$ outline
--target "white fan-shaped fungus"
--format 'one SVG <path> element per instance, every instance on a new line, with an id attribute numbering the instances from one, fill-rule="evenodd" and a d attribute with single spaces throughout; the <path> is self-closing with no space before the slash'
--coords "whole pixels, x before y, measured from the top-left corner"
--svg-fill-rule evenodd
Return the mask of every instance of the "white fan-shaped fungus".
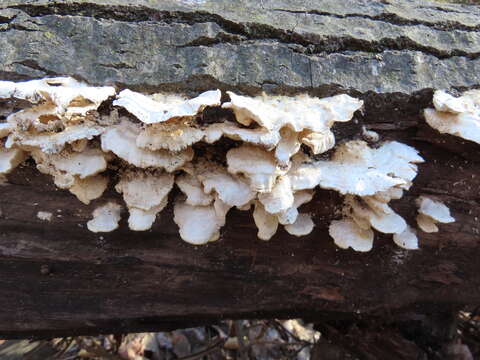
<path id="1" fill-rule="evenodd" d="M 215 166 L 204 164 L 204 168 L 200 171 L 199 170 L 198 178 L 203 185 L 205 193 L 210 194 L 213 190 L 218 194 L 218 198 L 228 205 L 241 207 L 254 199 L 255 193 L 250 188 L 247 182 L 240 177 L 229 174 L 225 169 Z"/>
<path id="2" fill-rule="evenodd" d="M 220 102 L 221 94 L 220 90 L 213 90 L 202 93 L 198 97 L 191 99 L 187 99 L 183 97 L 175 95 L 169 95 L 157 94 L 152 98 L 142 94 L 126 89 L 119 93 L 112 105 L 120 106 L 124 108 L 145 124 L 151 124 L 164 122 L 174 118 L 195 117 L 205 106 L 219 106 Z"/>
<path id="3" fill-rule="evenodd" d="M 74 185 L 75 177 L 82 179 L 98 174 L 106 169 L 107 163 L 103 152 L 98 149 L 87 149 L 82 152 L 64 151 L 60 153 L 48 155 L 36 149 L 30 153 L 37 164 L 37 168 L 40 172 L 54 176 L 55 185 L 61 188 L 68 189 Z"/>
<path id="4" fill-rule="evenodd" d="M 185 241 L 194 245 L 199 245 L 218 240 L 220 236 L 220 228 L 224 225 L 226 212 L 224 207 L 221 203 L 204 206 L 194 206 L 186 204 L 185 202 L 177 201 L 174 207 L 174 222 L 178 225 L 181 238 Z"/>
<path id="5" fill-rule="evenodd" d="M 298 237 L 307 235 L 311 233 L 314 227 L 315 226 L 310 214 L 299 214 L 295 222 L 291 224 L 285 225 L 285 230 L 290 234 Z"/>
<path id="6" fill-rule="evenodd" d="M 0 175 L 9 173 L 27 158 L 27 154 L 23 151 L 19 149 L 15 148 L 11 149 L 0 148 Z"/>
<path id="7" fill-rule="evenodd" d="M 93 219 L 87 222 L 87 227 L 90 231 L 95 232 L 110 232 L 118 228 L 121 217 L 120 215 L 122 207 L 118 204 L 114 202 L 109 202 L 97 208 L 93 212 Z"/>
<path id="8" fill-rule="evenodd" d="M 289 177 L 285 176 L 278 177 L 278 179 L 271 192 L 264 193 L 260 193 L 258 196 L 259 201 L 261 202 L 267 212 L 274 214 L 287 211 L 294 203 L 294 195 L 292 191 Z"/>
<path id="9" fill-rule="evenodd" d="M 296 220 L 299 214 L 297 209 L 302 205 L 311 201 L 313 197 L 313 190 L 302 190 L 294 193 L 294 198 L 293 205 L 288 208 L 288 209 L 277 214 L 279 223 L 285 225 L 293 224 Z"/>
<path id="10" fill-rule="evenodd" d="M 243 125 L 248 126 L 255 122 L 266 129 L 273 130 L 279 130 L 286 125 L 296 132 L 300 132 L 307 129 L 317 132 L 323 132 L 332 126 L 334 122 L 340 122 L 349 121 L 352 117 L 354 112 L 360 109 L 363 105 L 362 101 L 351 97 L 347 95 L 339 95 L 328 98 L 321 99 L 303 95 L 294 97 L 278 96 L 267 96 L 252 98 L 237 95 L 232 92 L 227 92 L 230 97 L 231 101 L 222 105 L 225 108 L 229 108 L 233 110 L 236 116 L 237 121 Z"/>
<path id="11" fill-rule="evenodd" d="M 370 234 L 371 228 L 386 234 L 393 234 L 395 243 L 401 247 L 412 248 L 417 236 L 411 231 L 403 218 L 392 210 L 388 204 L 390 200 L 401 198 L 404 190 L 408 189 L 417 173 L 416 163 L 423 162 L 416 150 L 406 145 L 396 142 L 387 142 L 376 149 L 370 149 L 364 141 L 352 141 L 341 146 L 335 153 L 331 161 L 323 161 L 316 168 L 321 170 L 317 175 L 320 186 L 336 190 L 346 195 L 344 212 L 347 218 L 341 223 L 336 223 L 333 233 L 338 237 L 333 239 L 345 245 L 339 237 L 345 227 L 345 232 L 352 240 L 356 235 L 359 239 Z M 348 168 L 352 172 L 349 177 L 346 172 Z M 368 251 L 366 246 L 360 251 Z M 313 164 L 306 169 L 312 168 Z M 333 174 L 337 175 L 337 180 Z"/>
<path id="12" fill-rule="evenodd" d="M 54 132 L 35 133 L 15 132 L 9 136 L 5 145 L 8 149 L 13 146 L 32 147 L 38 148 L 43 152 L 47 154 L 52 154 L 57 153 L 64 149 L 66 144 L 73 144 L 81 140 L 90 140 L 99 135 L 104 131 L 100 126 L 74 125 L 58 133 Z"/>
<path id="13" fill-rule="evenodd" d="M 305 170 L 309 170 L 318 178 L 318 184 L 323 188 L 336 190 L 343 194 L 352 194 L 361 196 L 372 195 L 378 192 L 385 191 L 392 187 L 397 186 L 408 189 L 417 172 L 417 167 L 415 163 L 424 162 L 415 149 L 407 145 L 396 142 L 388 142 L 375 149 L 368 147 L 367 143 L 362 141 L 351 141 L 340 146 L 336 151 L 330 161 L 320 161 L 313 164 L 306 164 Z M 301 173 L 304 169 L 301 167 L 296 171 Z M 301 189 L 301 185 L 294 188 Z"/>
<path id="14" fill-rule="evenodd" d="M 129 163 L 140 168 L 164 168 L 167 172 L 172 172 L 180 168 L 187 162 L 192 160 L 193 156 L 193 151 L 189 148 L 183 151 L 174 153 L 164 150 L 152 151 L 139 148 L 136 143 L 136 139 L 140 131 L 140 127 L 124 119 L 120 124 L 108 128 L 101 136 L 101 143 L 103 151 L 111 151 L 117 156 Z"/>
<path id="15" fill-rule="evenodd" d="M 281 138 L 279 131 L 273 131 L 263 128 L 257 128 L 253 129 L 247 128 L 240 128 L 235 124 L 226 122 L 209 125 L 204 131 L 205 135 L 205 141 L 209 143 L 213 143 L 219 140 L 223 135 L 234 140 L 240 140 L 254 145 L 258 145 L 268 149 L 273 149 L 279 142 Z"/>
<path id="16" fill-rule="evenodd" d="M 123 194 L 124 200 L 130 212 L 129 225 L 130 229 L 137 231 L 144 231 L 150 229 L 158 212 L 160 212 L 166 206 L 168 195 L 174 184 L 174 179 L 173 175 L 165 173 L 145 173 L 140 171 L 123 173 L 119 183 L 114 187 L 118 192 Z"/>
<path id="17" fill-rule="evenodd" d="M 395 234 L 393 236 L 393 241 L 399 246 L 405 249 L 412 250 L 418 249 L 418 239 L 416 235 L 414 230 L 411 227 L 407 226 L 405 230 L 401 233 Z"/>
<path id="18" fill-rule="evenodd" d="M 348 249 L 350 246 L 354 251 L 367 252 L 373 248 L 374 232 L 370 229 L 361 229 L 353 220 L 333 220 L 329 227 L 329 235 L 333 238 L 336 245 L 343 249 Z"/>
<path id="19" fill-rule="evenodd" d="M 404 219 L 399 215 L 395 213 L 392 209 L 388 207 L 388 211 L 380 211 L 376 212 L 371 209 L 366 203 L 364 204 L 348 195 L 346 202 L 351 209 L 353 215 L 356 219 L 360 218 L 369 223 L 375 229 L 383 233 L 391 234 L 402 233 L 406 229 L 407 225 Z"/>
<path id="20" fill-rule="evenodd" d="M 8 81 L 0 81 L 0 98 L 11 98 L 27 100 L 32 103 L 37 103 L 41 101 L 47 101 L 55 104 L 58 108 L 59 112 L 67 111 L 73 113 L 85 115 L 87 111 L 95 109 L 104 101 L 115 94 L 115 89 L 112 87 L 93 87 L 69 77 L 61 77 L 57 78 L 49 78 L 16 83 Z"/>
<path id="21" fill-rule="evenodd" d="M 442 91 L 435 91 L 433 99 L 435 109 L 427 108 L 424 112 L 425 119 L 429 125 L 437 130 L 441 133 L 445 133 L 457 136 L 467 140 L 473 141 L 480 144 L 480 90 L 471 90 L 463 94 L 463 96 L 456 98 Z"/>
<path id="22" fill-rule="evenodd" d="M 416 221 L 419 228 L 423 231 L 429 233 L 438 232 L 439 230 L 438 226 L 436 225 L 436 221 L 434 220 L 430 217 L 426 215 L 422 214 L 418 214 L 416 218 Z"/>
<path id="23" fill-rule="evenodd" d="M 176 152 L 181 151 L 202 140 L 204 136 L 204 131 L 195 127 L 191 123 L 180 121 L 172 123 L 169 122 L 149 125 L 145 130 L 141 131 L 136 139 L 136 143 L 138 147 L 154 151 L 164 149 Z"/>
<path id="24" fill-rule="evenodd" d="M 214 199 L 211 194 L 206 194 L 203 189 L 203 186 L 199 180 L 194 176 L 190 174 L 184 174 L 176 178 L 176 183 L 180 189 L 187 197 L 185 201 L 187 205 L 198 206 L 204 206 L 208 205 L 212 203 Z"/>
<path id="25" fill-rule="evenodd" d="M 83 179 L 76 177 L 73 184 L 69 189 L 70 192 L 76 196 L 79 200 L 85 204 L 89 204 L 91 201 L 100 197 L 106 189 L 109 181 L 107 176 L 100 175 L 95 176 L 90 176 Z"/>
<path id="26" fill-rule="evenodd" d="M 270 240 L 276 232 L 278 227 L 278 220 L 276 216 L 266 212 L 262 204 L 257 201 L 254 208 L 253 217 L 255 223 L 258 229 L 257 237 L 262 240 Z"/>
<path id="27" fill-rule="evenodd" d="M 228 171 L 233 174 L 241 173 L 249 179 L 252 190 L 262 193 L 272 191 L 276 178 L 282 172 L 276 164 L 275 158 L 273 154 L 260 148 L 249 145 L 242 145 L 241 147 L 232 149 L 228 151 L 227 156 Z"/>
<path id="28" fill-rule="evenodd" d="M 439 201 L 437 201 L 425 196 L 421 196 L 416 199 L 416 203 L 419 208 L 418 211 L 419 213 L 416 219 L 419 227 L 422 231 L 429 233 L 434 232 L 438 232 L 438 228 L 436 223 L 450 223 L 456 220 L 450 215 L 450 211 L 446 205 Z"/>

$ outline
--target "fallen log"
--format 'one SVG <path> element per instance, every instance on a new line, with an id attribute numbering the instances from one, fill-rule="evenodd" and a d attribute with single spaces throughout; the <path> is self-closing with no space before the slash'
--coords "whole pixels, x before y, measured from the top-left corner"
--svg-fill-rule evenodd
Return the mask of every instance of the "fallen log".
<path id="1" fill-rule="evenodd" d="M 301 208 L 313 214 L 316 229 L 306 237 L 296 238 L 281 230 L 268 242 L 258 241 L 251 212 L 230 210 L 219 241 L 197 248 L 180 240 L 170 204 L 148 232 L 131 232 L 124 219 L 117 231 L 100 235 L 88 231 L 85 224 L 98 204 L 82 205 L 66 190 L 57 190 L 50 177 L 38 173 L 31 159 L 8 175 L 8 183 L 1 187 L 0 248 L 0 338 L 46 337 L 105 332 L 131 332 L 187 326 L 230 318 L 283 317 L 299 316 L 311 319 L 400 316 L 407 310 L 423 312 L 450 310 L 480 302 L 480 281 L 478 271 L 480 206 L 477 198 L 480 164 L 476 155 L 478 144 L 438 132 L 427 125 L 422 111 L 431 106 L 434 90 L 464 91 L 480 86 L 480 11 L 478 7 L 440 3 L 396 1 L 371 2 L 301 1 L 189 1 L 141 2 L 133 7 L 126 1 L 65 2 L 5 0 L 0 6 L 1 80 L 24 80 L 54 76 L 72 76 L 93 85 L 112 85 L 147 93 L 158 92 L 181 93 L 193 96 L 210 89 L 230 90 L 252 96 L 265 92 L 290 96 L 307 93 L 318 98 L 344 93 L 364 100 L 364 110 L 350 122 L 336 124 L 333 128 L 337 142 L 362 138 L 362 126 L 378 133 L 383 141 L 394 140 L 413 146 L 425 160 L 410 190 L 399 200 L 392 201 L 392 207 L 411 224 L 415 224 L 415 199 L 421 195 L 432 196 L 448 205 L 456 222 L 440 225 L 439 233 L 418 232 L 420 250 L 404 250 L 394 245 L 390 236 L 376 234 L 373 251 L 362 253 L 337 248 L 327 232 L 330 221 L 337 218 L 343 199 L 337 192 L 317 189 L 314 200 Z M 53 219 L 47 223 L 36 217 L 39 211 L 53 213 Z M 109 198 L 121 197 L 111 188 L 106 192 Z"/>

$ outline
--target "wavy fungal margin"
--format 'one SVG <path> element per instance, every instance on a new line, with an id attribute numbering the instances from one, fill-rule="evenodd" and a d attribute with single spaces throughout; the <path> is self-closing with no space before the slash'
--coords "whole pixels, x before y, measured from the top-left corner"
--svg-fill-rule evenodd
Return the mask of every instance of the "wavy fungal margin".
<path id="1" fill-rule="evenodd" d="M 128 226 L 133 231 L 148 231 L 168 203 L 169 195 L 176 183 L 182 194 L 174 199 L 174 219 L 182 239 L 192 244 L 198 245 L 218 240 L 229 210 L 234 207 L 246 211 L 252 208 L 259 239 L 270 240 L 281 224 L 293 236 L 306 236 L 316 226 L 310 214 L 299 212 L 300 206 L 312 200 L 316 188 L 335 190 L 344 196 L 343 220 L 333 220 L 328 231 L 338 247 L 368 252 L 373 246 L 374 230 L 393 235 L 394 243 L 406 249 L 418 249 L 418 241 L 414 230 L 387 204 L 393 199 L 399 199 L 410 187 L 423 160 L 413 147 L 393 141 L 384 142 L 373 148 L 361 140 L 352 140 L 335 146 L 335 137 L 331 129 L 335 122 L 348 122 L 363 105 L 363 101 L 343 94 L 321 99 L 306 95 L 249 97 L 227 92 L 228 101 L 222 102 L 222 92 L 218 90 L 207 91 L 192 99 L 180 95 L 164 94 L 147 95 L 127 90 L 118 93 L 114 87 L 93 87 L 70 78 L 48 78 L 23 82 L 0 81 L 0 99 L 27 102 L 28 106 L 7 116 L 5 122 L 0 123 L 0 175 L 4 176 L 29 157 L 33 158 L 39 171 L 52 176 L 56 187 L 67 189 L 85 204 L 102 197 L 110 181 L 108 174 L 114 171 L 119 180 L 113 188 L 122 195 L 129 212 Z M 97 208 L 88 224 L 88 229 L 94 232 L 108 232 L 118 228 L 123 206 L 114 202 L 107 202 Z M 201 121 L 207 108 L 225 109 L 218 112 L 232 114 L 213 123 Z M 229 148 L 221 159 L 213 148 L 222 138 L 235 140 L 235 146 Z M 333 149 L 330 160 L 316 160 L 314 156 Z M 110 102 L 108 114 L 99 109 L 106 102 Z M 201 143 L 206 150 L 196 153 L 193 147 Z"/>

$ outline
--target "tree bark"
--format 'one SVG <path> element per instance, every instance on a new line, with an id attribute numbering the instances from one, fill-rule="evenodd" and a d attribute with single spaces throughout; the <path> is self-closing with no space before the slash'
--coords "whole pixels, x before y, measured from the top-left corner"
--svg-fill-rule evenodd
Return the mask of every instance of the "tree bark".
<path id="1" fill-rule="evenodd" d="M 90 233 L 85 226 L 98 202 L 83 206 L 69 192 L 56 189 L 49 177 L 39 174 L 29 162 L 8 176 L 8 184 L 0 188 L 0 339 L 33 336 L 43 337 L 106 332 L 132 332 L 194 325 L 226 318 L 282 317 L 302 316 L 311 319 L 385 318 L 400 319 L 406 311 L 425 312 L 445 311 L 480 302 L 480 236 L 479 174 L 478 145 L 430 129 L 422 117 L 422 110 L 431 105 L 433 89 L 464 90 L 480 86 L 480 7 L 413 1 L 263 0 L 224 0 L 140 1 L 134 6 L 125 0 L 85 2 L 3 0 L 0 11 L 0 75 L 3 80 L 19 80 L 67 74 L 92 84 L 111 84 L 144 92 L 165 91 L 192 95 L 214 88 L 252 95 L 263 92 L 289 95 L 305 93 L 321 97 L 345 92 L 365 100 L 365 110 L 352 122 L 333 127 L 338 142 L 359 137 L 362 125 L 379 133 L 383 140 L 396 140 L 414 146 L 425 160 L 411 190 L 391 205 L 412 225 L 416 224 L 414 198 L 425 193 L 446 202 L 457 222 L 441 226 L 439 234 L 419 233 L 420 251 L 406 251 L 395 246 L 390 237 L 377 234 L 373 250 L 365 254 L 336 248 L 328 234 L 328 225 L 343 200 L 336 192 L 317 189 L 315 199 L 302 209 L 315 215 L 315 232 L 303 238 L 294 238 L 282 230 L 269 242 L 258 241 L 251 213 L 231 210 L 220 241 L 199 248 L 180 241 L 170 206 L 162 212 L 151 231 L 138 233 L 129 231 L 125 223 L 115 232 L 102 235 Z M 53 221 L 46 224 L 35 217 L 39 210 L 55 213 Z M 106 197 L 119 198 L 112 188 Z"/>

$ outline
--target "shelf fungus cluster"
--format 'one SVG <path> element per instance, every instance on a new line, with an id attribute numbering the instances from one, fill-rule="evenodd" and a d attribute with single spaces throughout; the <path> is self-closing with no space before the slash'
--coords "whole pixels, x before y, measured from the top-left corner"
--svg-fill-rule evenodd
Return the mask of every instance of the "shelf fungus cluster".
<path id="1" fill-rule="evenodd" d="M 27 158 L 32 158 L 40 172 L 50 175 L 58 188 L 67 189 L 85 204 L 100 198 L 110 184 L 122 196 L 129 213 L 128 223 L 130 230 L 148 231 L 169 201 L 173 202 L 174 222 L 178 225 L 181 238 L 192 244 L 203 244 L 219 239 L 228 212 L 233 208 L 245 211 L 252 209 L 260 240 L 269 240 L 281 225 L 293 236 L 305 236 L 313 230 L 314 224 L 310 214 L 298 211 L 302 205 L 312 200 L 316 186 L 344 194 L 343 219 L 332 221 L 329 231 L 338 247 L 366 251 L 372 249 L 374 230 L 393 235 L 394 242 L 403 248 L 414 249 L 418 247 L 415 231 L 388 204 L 393 199 L 399 199 L 410 186 L 417 173 L 417 164 L 423 161 L 414 148 L 394 141 L 380 143 L 375 149 L 359 139 L 336 145 L 331 129 L 335 122 L 348 122 L 363 105 L 362 101 L 344 94 L 321 99 L 305 95 L 293 97 L 277 96 L 245 97 L 228 91 L 223 98 L 220 90 L 207 91 L 192 99 L 177 95 L 154 94 L 146 95 L 127 90 L 117 93 L 113 87 L 92 87 L 70 78 L 53 78 L 16 83 L 0 81 L 0 100 L 15 105 L 20 109 L 8 115 L 0 125 L 0 174 L 6 175 Z M 97 207 L 86 227 L 93 232 L 113 231 L 118 227 L 123 210 L 119 202 L 110 201 Z M 207 108 L 216 110 L 219 115 L 217 121 L 202 121 Z M 222 138 L 231 139 L 223 153 L 214 147 Z M 426 226 L 426 218 L 446 222 L 426 209 L 422 214 Z M 329 160 L 316 160 L 316 156 L 335 147 Z M 175 199 L 171 192 L 175 187 L 179 190 Z M 421 209 L 430 208 L 422 202 Z"/>
<path id="2" fill-rule="evenodd" d="M 330 226 L 329 232 L 339 247 L 344 248 L 352 247 L 355 251 L 368 251 L 372 248 L 374 235 L 372 228 L 380 232 L 393 235 L 393 239 L 396 244 L 407 249 L 418 249 L 418 241 L 414 230 L 408 226 L 405 220 L 392 209 L 388 204 L 392 199 L 398 199 L 402 197 L 404 191 L 409 189 L 417 173 L 417 163 L 424 162 L 416 150 L 409 146 L 396 142 L 388 142 L 375 149 L 369 148 L 366 143 L 357 141 L 348 143 L 338 149 L 331 161 L 325 162 L 328 167 L 333 171 L 328 188 L 332 188 L 345 195 L 344 206 L 344 219 L 333 221 Z M 340 175 L 343 180 L 339 183 L 334 174 Z"/>
<path id="3" fill-rule="evenodd" d="M 434 93 L 433 102 L 434 108 L 425 109 L 424 114 L 426 120 L 429 125 L 437 130 L 441 133 L 445 133 L 460 137 L 480 144 L 480 90 L 471 90 L 464 93 L 459 97 L 455 97 L 443 91 L 439 90 Z"/>

